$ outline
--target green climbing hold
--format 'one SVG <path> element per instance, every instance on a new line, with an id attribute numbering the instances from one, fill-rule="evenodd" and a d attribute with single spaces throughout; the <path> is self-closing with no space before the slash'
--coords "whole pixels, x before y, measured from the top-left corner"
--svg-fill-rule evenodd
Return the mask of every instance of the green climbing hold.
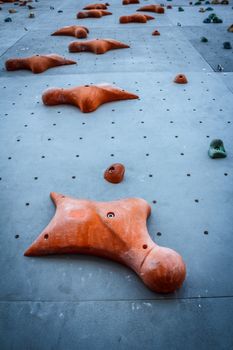
<path id="1" fill-rule="evenodd" d="M 208 152 L 209 157 L 214 159 L 217 158 L 224 158 L 228 155 L 227 154 L 224 147 L 223 141 L 219 139 L 215 139 L 211 141 L 210 146 Z"/>
<path id="2" fill-rule="evenodd" d="M 212 7 L 208 7 L 207 6 L 206 11 L 213 11 L 213 8 Z"/>
<path id="3" fill-rule="evenodd" d="M 232 49 L 231 43 L 229 42 L 224 42 L 223 44 L 223 48 L 226 49 Z"/>
<path id="4" fill-rule="evenodd" d="M 184 10 L 182 7 L 178 7 L 178 11 L 181 12 L 185 11 Z"/>
<path id="5" fill-rule="evenodd" d="M 219 17 L 214 17 L 212 22 L 215 23 L 222 23 L 223 22 L 222 19 L 218 18 Z"/>
<path id="6" fill-rule="evenodd" d="M 193 4 L 196 6 L 202 5 L 201 1 L 197 1 L 197 2 Z"/>
<path id="7" fill-rule="evenodd" d="M 214 13 L 211 14 L 207 17 L 211 20 L 214 20 L 212 19 L 217 18 L 217 15 Z"/>
<path id="8" fill-rule="evenodd" d="M 211 23 L 211 19 L 207 18 L 203 20 L 203 23 Z"/>
<path id="9" fill-rule="evenodd" d="M 205 5 L 209 5 L 210 3 L 211 2 L 207 1 L 206 0 Z"/>
<path id="10" fill-rule="evenodd" d="M 202 38 L 201 36 L 201 42 L 205 43 L 209 41 L 208 40 L 207 38 L 203 36 Z"/>

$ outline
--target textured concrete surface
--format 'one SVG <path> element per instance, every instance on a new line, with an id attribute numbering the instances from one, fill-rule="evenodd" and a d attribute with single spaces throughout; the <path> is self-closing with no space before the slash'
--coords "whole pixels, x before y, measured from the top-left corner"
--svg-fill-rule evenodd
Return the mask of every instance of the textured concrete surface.
<path id="1" fill-rule="evenodd" d="M 138 5 L 122 6 L 121 1 L 111 0 L 109 9 L 114 15 L 96 19 L 76 20 L 75 15 L 88 1 L 41 1 L 31 3 L 36 7 L 34 20 L 27 18 L 30 11 L 26 8 L 8 4 L 1 5 L 0 18 L 0 140 L 1 144 L 0 161 L 0 248 L 1 275 L 0 290 L 0 350 L 95 349 L 202 349 L 233 349 L 233 258 L 232 254 L 233 166 L 233 71 L 232 50 L 222 50 L 222 43 L 229 40 L 233 46 L 233 34 L 226 31 L 233 18 L 232 1 L 229 6 L 211 5 L 217 15 L 223 19 L 223 24 L 205 24 L 201 21 L 212 12 L 198 13 L 199 6 L 188 6 L 186 1 L 166 1 L 174 7 L 163 15 L 154 14 L 156 20 L 143 24 L 119 25 L 119 15 L 134 13 Z M 38 258 L 25 258 L 22 254 L 51 219 L 55 210 L 49 196 L 51 190 L 80 198 L 106 201 L 127 197 L 142 197 L 152 205 L 152 214 L 148 222 L 149 235 L 159 244 L 175 249 L 183 256 L 187 266 L 187 278 L 182 288 L 174 294 L 162 295 L 151 292 L 131 270 L 114 262 L 87 256 L 58 256 Z M 65 87 L 105 82 L 111 83 L 139 95 L 141 99 L 106 104 L 87 116 L 72 106 L 45 107 L 41 101 L 41 93 L 50 86 Z M 110 51 L 103 55 L 96 56 L 90 53 L 70 54 L 67 49 L 69 43 L 76 39 L 71 37 L 51 37 L 50 33 L 63 26 L 73 24 L 87 25 L 90 30 L 88 39 L 111 38 L 130 44 L 130 49 Z M 5 72 L 4 61 L 11 57 L 19 57 L 53 52 L 77 60 L 77 65 L 54 68 L 35 76 L 29 71 Z M 125 181 L 118 185 L 107 183 L 102 176 L 105 169 L 113 162 L 123 162 L 126 167 Z M 208 148 L 212 138 L 222 138 L 229 157 L 214 161 L 207 156 Z M 186 86 L 174 84 L 173 79 L 179 73 L 185 73 L 189 82 Z M 161 37 L 152 37 L 153 29 L 160 30 Z M 199 42 L 202 35 L 210 38 L 207 44 Z M 14 6 L 18 13 L 9 15 L 7 11 Z M 217 72 L 217 64 L 223 65 L 224 72 Z M 6 24 L 3 18 L 12 17 L 12 22 Z M 178 12 L 178 5 L 183 5 L 185 12 Z M 150 3 L 141 1 L 141 5 Z"/>

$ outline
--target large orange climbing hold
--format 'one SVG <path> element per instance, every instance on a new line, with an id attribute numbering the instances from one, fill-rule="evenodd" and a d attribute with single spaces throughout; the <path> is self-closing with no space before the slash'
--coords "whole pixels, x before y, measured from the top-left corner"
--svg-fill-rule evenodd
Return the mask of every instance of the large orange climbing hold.
<path id="1" fill-rule="evenodd" d="M 107 3 L 103 4 L 99 3 L 96 4 L 92 4 L 88 5 L 83 8 L 85 10 L 89 10 L 96 9 L 105 10 L 109 7 L 106 7 L 110 5 Z"/>
<path id="2" fill-rule="evenodd" d="M 188 83 L 188 81 L 185 75 L 183 74 L 179 74 L 175 77 L 174 82 L 180 84 L 184 84 Z"/>
<path id="3" fill-rule="evenodd" d="M 87 11 L 83 11 L 78 13 L 77 15 L 77 19 L 92 18 L 101 18 L 102 16 L 111 15 L 112 15 L 112 13 L 108 11 L 104 10 L 89 10 Z"/>
<path id="4" fill-rule="evenodd" d="M 136 95 L 131 93 L 115 87 L 109 84 L 100 84 L 96 85 L 88 85 L 66 89 L 59 88 L 55 88 L 49 89 L 43 93 L 42 98 L 44 104 L 50 106 L 62 104 L 70 104 L 75 106 L 79 108 L 84 113 L 89 113 L 94 111 L 101 105 L 108 102 L 131 99 L 136 99 L 139 97 Z"/>
<path id="5" fill-rule="evenodd" d="M 161 14 L 165 12 L 164 7 L 163 7 L 159 5 L 147 5 L 142 7 L 141 7 L 136 11 L 146 11 L 150 12 L 159 13 Z"/>
<path id="6" fill-rule="evenodd" d="M 55 193 L 51 193 L 51 197 L 56 206 L 56 212 L 52 220 L 39 236 L 25 252 L 24 256 L 40 256 L 54 254 L 84 254 L 95 255 L 106 258 L 115 260 L 128 266 L 133 269 L 148 287 L 155 292 L 166 293 L 172 292 L 181 287 L 186 275 L 186 268 L 182 258 L 178 253 L 171 249 L 159 246 L 153 242 L 148 233 L 146 225 L 146 221 L 150 214 L 151 209 L 149 205 L 145 200 L 138 198 L 133 198 L 125 199 L 109 202 L 97 202 L 88 200 L 76 199 Z"/>
<path id="7" fill-rule="evenodd" d="M 141 3 L 140 2 L 139 0 L 123 0 L 122 3 L 122 5 L 137 4 Z"/>
<path id="8" fill-rule="evenodd" d="M 125 168 L 123 164 L 119 163 L 114 163 L 116 164 L 113 164 L 105 170 L 104 175 L 105 180 L 106 180 L 109 182 L 116 184 L 122 182 L 123 178 L 124 178 Z"/>
<path id="9" fill-rule="evenodd" d="M 73 36 L 79 39 L 84 38 L 86 38 L 89 32 L 88 28 L 84 27 L 85 26 L 71 25 L 73 26 L 68 26 L 61 28 L 50 35 L 55 36 Z"/>
<path id="10" fill-rule="evenodd" d="M 155 18 L 153 17 L 148 15 L 140 14 L 135 14 L 127 16 L 122 16 L 119 18 L 119 22 L 122 24 L 133 23 L 145 23 L 149 20 L 151 20 Z"/>
<path id="11" fill-rule="evenodd" d="M 108 51 L 110 50 L 126 48 L 129 48 L 129 46 L 125 44 L 112 39 L 95 39 L 97 40 L 92 40 L 84 42 L 74 42 L 70 43 L 69 47 L 69 51 L 72 52 L 92 52 L 96 54 L 103 54 Z"/>
<path id="12" fill-rule="evenodd" d="M 5 62 L 5 66 L 8 71 L 23 70 L 30 70 L 35 74 L 44 72 L 45 71 L 50 68 L 51 68 L 64 65 L 76 64 L 76 61 L 71 60 L 63 58 L 64 57 L 54 54 L 50 54 L 48 55 L 35 55 L 30 57 L 24 58 L 19 58 L 9 59 Z"/>

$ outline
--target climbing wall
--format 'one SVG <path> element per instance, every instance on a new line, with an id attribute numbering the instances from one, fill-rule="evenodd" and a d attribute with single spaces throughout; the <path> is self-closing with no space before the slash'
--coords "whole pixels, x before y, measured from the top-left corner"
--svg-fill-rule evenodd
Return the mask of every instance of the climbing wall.
<path id="1" fill-rule="evenodd" d="M 226 5 L 191 5 L 185 0 L 162 1 L 165 7 L 165 14 L 152 14 L 156 19 L 143 24 L 119 24 L 119 16 L 135 13 L 139 5 L 122 6 L 121 0 L 110 0 L 109 10 L 113 15 L 95 19 L 76 20 L 76 13 L 90 2 L 86 1 L 37 0 L 29 4 L 36 9 L 10 4 L 0 4 L 0 187 L 0 273 L 0 350 L 127 349 L 201 349 L 233 349 L 233 256 L 232 252 L 233 236 L 232 214 L 233 208 L 233 70 L 232 49 L 223 49 L 223 43 L 227 41 L 233 45 L 233 34 L 226 31 L 233 22 L 233 3 Z M 142 197 L 151 205 L 152 211 L 148 223 L 148 230 L 152 239 L 160 245 L 172 248 L 181 254 L 187 266 L 187 276 L 182 288 L 171 294 L 158 294 L 148 289 L 132 270 L 113 261 L 82 255 L 70 255 L 28 258 L 22 255 L 53 217 L 55 210 L 49 195 L 51 190 L 74 197 L 100 201 L 108 201 L 130 197 Z M 99 83 L 109 83 L 139 95 L 139 99 L 104 104 L 93 113 L 85 114 L 75 107 L 66 105 L 50 107 L 43 105 L 40 95 L 49 87 L 67 87 Z M 49 35 L 60 27 L 75 24 L 87 26 L 90 31 L 87 39 L 108 38 L 118 40 L 130 45 L 129 49 L 109 51 L 103 55 L 88 53 L 69 53 L 68 46 L 76 38 Z M 56 67 L 37 75 L 25 70 L 9 72 L 4 69 L 6 59 L 49 53 L 56 53 L 77 61 L 76 65 Z M 126 166 L 125 180 L 116 186 L 103 180 L 103 172 L 110 165 L 118 161 Z M 223 139 L 228 158 L 215 160 L 208 157 L 209 143 L 216 138 Z M 188 84 L 180 85 L 173 82 L 175 76 L 180 73 L 186 74 Z M 223 23 L 202 23 L 213 11 Z M 214 10 L 200 13 L 198 8 L 210 6 Z M 151 36 L 154 29 L 160 30 L 160 36 Z M 207 44 L 200 41 L 202 35 L 208 39 Z M 13 8 L 18 12 L 9 15 L 8 10 Z M 141 0 L 141 6 L 153 3 Z M 35 18 L 27 18 L 31 12 Z M 11 22 L 3 21 L 9 17 Z"/>

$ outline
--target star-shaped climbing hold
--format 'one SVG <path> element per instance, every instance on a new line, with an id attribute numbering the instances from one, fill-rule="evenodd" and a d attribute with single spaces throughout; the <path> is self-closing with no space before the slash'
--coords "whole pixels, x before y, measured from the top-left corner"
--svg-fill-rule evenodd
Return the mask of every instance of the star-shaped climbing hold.
<path id="1" fill-rule="evenodd" d="M 88 28 L 84 27 L 85 26 L 71 25 L 73 26 L 68 26 L 61 28 L 50 35 L 57 36 L 73 36 L 80 39 L 82 38 L 86 38 L 89 32 Z"/>
<path id="2" fill-rule="evenodd" d="M 112 15 L 112 13 L 108 11 L 104 10 L 90 10 L 86 11 L 82 11 L 77 14 L 77 19 L 92 18 L 101 18 L 102 16 L 111 15 Z"/>
<path id="3" fill-rule="evenodd" d="M 8 71 L 23 70 L 30 70 L 34 73 L 41 73 L 47 70 L 47 69 L 59 66 L 66 65 L 76 64 L 76 61 L 71 60 L 63 58 L 64 57 L 54 54 L 50 54 L 48 55 L 35 55 L 30 57 L 24 58 L 19 58 L 9 59 L 5 62 L 5 66 Z"/>
<path id="4" fill-rule="evenodd" d="M 94 4 L 90 4 L 84 7 L 83 9 L 86 10 L 91 10 L 95 9 L 106 10 L 108 8 L 109 4 L 107 3 L 104 4 L 98 3 Z"/>
<path id="5" fill-rule="evenodd" d="M 56 212 L 52 220 L 39 236 L 25 252 L 24 256 L 40 256 L 54 254 L 84 254 L 95 255 L 118 261 L 132 268 L 149 288 L 154 291 L 162 293 L 172 292 L 181 287 L 186 275 L 186 268 L 182 258 L 178 253 L 171 249 L 159 246 L 153 242 L 148 233 L 146 225 L 146 221 L 150 214 L 151 209 L 149 205 L 145 200 L 138 198 L 133 198 L 125 199 L 109 202 L 99 202 L 72 198 L 56 193 L 51 193 L 51 197 L 56 206 Z"/>
<path id="6" fill-rule="evenodd" d="M 70 43 L 69 47 L 69 51 L 72 52 L 91 52 L 97 54 L 103 54 L 108 51 L 110 50 L 126 48 L 129 48 L 129 46 L 125 44 L 112 39 L 95 39 L 97 40 L 92 40 L 84 42 L 74 42 Z"/>
<path id="7" fill-rule="evenodd" d="M 109 84 L 99 84 L 97 85 L 88 85 L 70 88 L 69 89 L 55 88 L 49 89 L 43 93 L 42 98 L 44 104 L 50 106 L 62 104 L 70 104 L 75 106 L 79 108 L 83 113 L 87 113 L 95 111 L 99 106 L 105 103 L 110 102 L 122 100 L 133 99 L 137 99 L 138 96 L 124 90 L 114 87 Z"/>
<path id="8" fill-rule="evenodd" d="M 122 24 L 133 23 L 145 23 L 149 20 L 153 20 L 155 18 L 153 17 L 148 15 L 142 14 L 134 14 L 126 16 L 122 16 L 119 18 L 119 22 Z"/>
<path id="9" fill-rule="evenodd" d="M 141 6 L 138 10 L 137 8 L 137 11 L 145 11 L 163 14 L 165 12 L 164 7 L 163 7 L 159 5 L 147 5 L 142 7 Z"/>

